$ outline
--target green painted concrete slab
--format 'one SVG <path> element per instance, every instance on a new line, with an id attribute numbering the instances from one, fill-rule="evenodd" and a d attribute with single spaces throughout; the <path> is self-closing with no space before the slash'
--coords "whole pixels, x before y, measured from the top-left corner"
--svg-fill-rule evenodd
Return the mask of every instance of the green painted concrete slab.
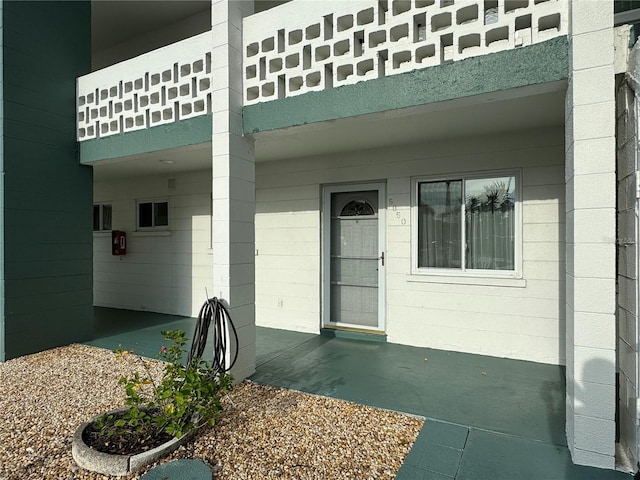
<path id="1" fill-rule="evenodd" d="M 190 339 L 195 327 L 196 320 L 192 318 L 148 312 L 141 312 L 98 307 L 94 307 L 95 330 L 96 334 L 95 339 L 86 342 L 87 345 L 113 350 L 120 347 L 134 351 L 138 354 L 151 358 L 157 358 L 161 347 L 165 344 L 161 330 L 184 330 Z"/>
<path id="2" fill-rule="evenodd" d="M 448 476 L 435 472 L 429 470 L 425 470 L 411 465 L 403 464 L 396 476 L 394 480 L 452 480 L 453 477 Z"/>
<path id="3" fill-rule="evenodd" d="M 423 429 L 417 440 L 421 442 L 441 445 L 461 450 L 465 447 L 469 430 L 466 426 L 452 424 L 431 419 L 426 419 Z"/>
<path id="4" fill-rule="evenodd" d="M 463 451 L 461 450 L 425 442 L 418 445 L 414 445 L 414 447 L 405 460 L 406 464 L 422 470 L 426 470 L 454 478 L 457 474 Z"/>
<path id="5" fill-rule="evenodd" d="M 344 399 L 373 406 L 406 412 L 462 425 L 466 425 L 512 434 L 559 445 L 565 445 L 565 403 L 564 375 L 561 367 L 391 344 L 360 341 L 318 336 L 257 367 L 257 371 L 251 378 L 255 381 Z"/>
<path id="6" fill-rule="evenodd" d="M 562 368 L 541 364 L 382 343 L 341 339 L 256 327 L 258 367 L 252 379 L 259 382 L 424 416 L 427 420 L 411 451 L 397 475 L 396 480 L 502 480 L 631 480 L 631 476 L 623 473 L 573 465 L 564 438 L 564 377 Z M 134 347 L 140 353 L 154 357 L 162 344 L 160 329 L 181 328 L 191 335 L 196 320 L 184 317 L 96 308 L 98 324 L 95 329 L 108 335 L 88 343 L 111 349 L 121 344 Z"/>
<path id="7" fill-rule="evenodd" d="M 193 328 L 188 320 L 195 322 L 190 317 L 186 317 L 152 312 L 126 310 L 103 307 L 94 307 L 95 334 L 96 338 L 103 338 L 120 334 L 130 334 L 133 329 L 138 330 L 150 327 L 157 327 L 157 330 L 166 329 L 163 325 L 177 321 L 184 321 L 184 325 L 189 327 L 190 332 Z"/>
<path id="8" fill-rule="evenodd" d="M 261 327 L 257 327 L 257 332 L 260 336 L 260 342 L 256 342 L 256 365 L 258 366 L 276 358 L 301 344 L 310 340 L 314 339 L 317 335 L 299 332 L 288 331 L 283 335 L 281 330 Z"/>
<path id="9" fill-rule="evenodd" d="M 504 480 L 526 479 L 559 480 L 630 480 L 632 476 L 619 472 L 573 465 L 567 448 L 547 444 L 513 436 L 472 429 L 464 453 L 457 480 L 477 480 L 481 479 Z"/>
<path id="10" fill-rule="evenodd" d="M 213 478 L 211 469 L 205 463 L 200 460 L 194 460 L 189 459 L 185 460 L 179 460 L 160 465 L 151 469 L 141 477 L 141 480 L 210 480 Z"/>
<path id="11" fill-rule="evenodd" d="M 188 340 L 185 349 L 189 349 L 191 345 L 191 340 L 197 320 L 193 318 L 152 312 L 133 311 L 101 307 L 94 307 L 95 338 L 84 343 L 89 345 L 112 350 L 121 347 L 135 352 L 140 355 L 151 358 L 158 358 L 161 346 L 167 345 L 160 331 L 169 330 L 181 330 L 185 332 Z M 213 357 L 213 338 L 210 333 L 202 359 L 211 362 Z M 186 361 L 186 356 L 182 359 Z"/>
<path id="12" fill-rule="evenodd" d="M 398 474 L 399 478 L 411 478 L 409 472 L 415 475 L 419 471 L 418 477 L 425 478 L 444 476 L 448 478 L 455 478 L 458 472 L 468 434 L 468 427 L 427 419 L 409 454 L 404 461 L 403 469 L 408 470 Z"/>

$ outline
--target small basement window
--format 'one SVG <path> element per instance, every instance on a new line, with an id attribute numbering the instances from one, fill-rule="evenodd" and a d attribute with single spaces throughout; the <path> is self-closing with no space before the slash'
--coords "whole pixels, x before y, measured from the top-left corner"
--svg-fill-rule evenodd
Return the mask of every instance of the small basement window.
<path id="1" fill-rule="evenodd" d="M 99 204 L 93 204 L 93 232 L 106 231 L 110 231 L 112 228 L 112 208 L 111 204 Z"/>
<path id="2" fill-rule="evenodd" d="M 137 218 L 137 225 L 138 229 L 167 229 L 169 224 L 168 205 L 168 201 L 164 200 L 160 201 L 138 201 Z"/>

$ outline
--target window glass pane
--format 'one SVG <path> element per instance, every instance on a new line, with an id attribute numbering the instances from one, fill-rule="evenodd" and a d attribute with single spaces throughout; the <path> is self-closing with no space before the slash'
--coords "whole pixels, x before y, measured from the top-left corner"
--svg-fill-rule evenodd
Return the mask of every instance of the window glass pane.
<path id="1" fill-rule="evenodd" d="M 452 181 L 425 182 L 418 185 L 418 267 L 461 268 L 462 221 L 461 216 L 462 194 L 462 181 L 457 179 Z"/>
<path id="2" fill-rule="evenodd" d="M 102 230 L 111 230 L 112 228 L 112 209 L 111 205 L 102 205 Z"/>
<path id="3" fill-rule="evenodd" d="M 140 203 L 138 207 L 139 208 L 138 217 L 138 226 L 143 228 L 146 227 L 152 227 L 153 225 L 152 221 L 153 211 L 153 203 Z"/>
<path id="4" fill-rule="evenodd" d="M 465 180 L 466 269 L 514 270 L 515 258 L 515 176 Z"/>
<path id="5" fill-rule="evenodd" d="M 100 229 L 100 206 L 98 205 L 93 205 L 93 231 L 99 231 Z"/>
<path id="6" fill-rule="evenodd" d="M 168 226 L 168 202 L 161 202 L 159 203 L 154 203 L 154 226 Z"/>

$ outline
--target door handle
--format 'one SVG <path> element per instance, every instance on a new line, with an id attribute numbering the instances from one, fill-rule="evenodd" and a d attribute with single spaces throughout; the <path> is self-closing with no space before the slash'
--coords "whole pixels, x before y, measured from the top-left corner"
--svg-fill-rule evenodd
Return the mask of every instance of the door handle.
<path id="1" fill-rule="evenodd" d="M 384 252 L 385 251 L 381 252 L 381 256 L 378 258 L 380 258 L 382 262 L 382 266 L 384 266 L 385 257 Z"/>

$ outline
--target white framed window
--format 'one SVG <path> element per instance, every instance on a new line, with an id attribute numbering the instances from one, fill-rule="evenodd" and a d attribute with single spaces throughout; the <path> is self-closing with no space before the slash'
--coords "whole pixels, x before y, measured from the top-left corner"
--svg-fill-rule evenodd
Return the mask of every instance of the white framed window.
<path id="1" fill-rule="evenodd" d="M 141 200 L 137 201 L 137 230 L 167 230 L 169 227 L 169 211 L 168 200 L 163 199 L 161 200 Z"/>
<path id="2" fill-rule="evenodd" d="M 412 233 L 413 255 L 413 274 L 497 276 L 519 277 L 522 236 L 520 208 L 520 173 L 515 171 L 476 174 L 454 175 L 447 177 L 413 179 L 412 211 L 414 228 Z"/>
<path id="3" fill-rule="evenodd" d="M 110 231 L 112 228 L 112 205 L 105 203 L 93 204 L 93 232 Z"/>

